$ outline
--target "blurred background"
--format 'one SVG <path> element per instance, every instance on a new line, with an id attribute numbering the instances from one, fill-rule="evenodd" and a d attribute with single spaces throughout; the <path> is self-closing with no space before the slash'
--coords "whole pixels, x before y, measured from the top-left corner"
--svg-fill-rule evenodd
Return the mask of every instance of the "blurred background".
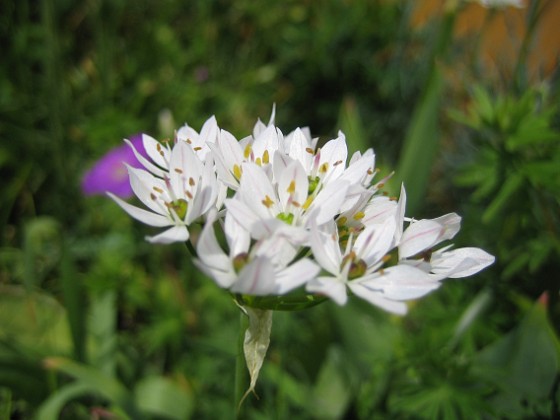
<path id="1" fill-rule="evenodd" d="M 213 114 L 221 127 L 240 138 L 249 134 L 258 117 L 266 122 L 275 103 L 278 125 L 285 134 L 301 125 L 325 141 L 343 129 L 352 151 L 374 147 L 381 172 L 397 171 L 389 187 L 395 192 L 404 180 L 409 198 L 407 215 L 430 219 L 454 210 L 463 216 L 463 228 L 454 242 L 459 246 L 478 246 L 497 256 L 496 264 L 474 278 L 448 281 L 441 289 L 411 306 L 407 317 L 395 317 L 354 299 L 343 309 L 330 302 L 303 312 L 275 313 L 271 345 L 256 389 L 260 398 L 247 397 L 240 419 L 553 418 L 560 417 L 560 275 L 560 134 L 558 70 L 560 2 L 556 0 L 523 0 L 516 7 L 488 8 L 476 2 L 425 0 L 346 0 L 258 2 L 252 0 L 128 1 L 120 0 L 0 1 L 0 320 L 0 419 L 95 419 L 106 418 L 201 419 L 235 418 L 234 383 L 239 311 L 227 294 L 195 270 L 184 246 L 152 246 L 143 239 L 154 230 L 133 220 L 104 195 L 86 196 L 81 188 L 83 175 L 110 150 L 141 131 L 163 140 L 186 122 L 197 130 Z"/>

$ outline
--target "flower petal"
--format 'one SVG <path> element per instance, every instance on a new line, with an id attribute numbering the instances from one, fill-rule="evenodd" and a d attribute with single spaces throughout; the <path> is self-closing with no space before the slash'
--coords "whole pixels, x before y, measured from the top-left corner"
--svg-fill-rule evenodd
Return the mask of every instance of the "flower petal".
<path id="1" fill-rule="evenodd" d="M 410 257 L 428 249 L 438 243 L 444 228 L 441 224 L 434 221 L 424 219 L 411 223 L 409 227 L 404 231 L 399 244 L 399 258 L 402 259 Z"/>
<path id="2" fill-rule="evenodd" d="M 408 265 L 397 265 L 384 270 L 373 275 L 368 278 L 364 277 L 365 280 L 360 280 L 356 282 L 373 291 L 383 292 L 384 296 L 392 300 L 406 300 L 419 298 L 436 289 L 440 286 L 440 283 L 434 281 L 424 271 Z"/>
<path id="3" fill-rule="evenodd" d="M 113 194 L 108 192 L 107 195 L 111 198 L 126 212 L 132 217 L 141 222 L 151 226 L 160 227 L 168 226 L 173 223 L 167 218 L 161 215 L 150 212 L 132 205 L 124 201 Z"/>
<path id="4" fill-rule="evenodd" d="M 187 227 L 184 225 L 177 225 L 157 235 L 150 237 L 146 237 L 147 240 L 152 243 L 167 244 L 178 242 L 183 242 L 187 241 L 189 237 L 189 233 Z"/>
<path id="5" fill-rule="evenodd" d="M 432 273 L 442 276 L 452 278 L 459 278 L 471 276 L 492 264 L 495 260 L 495 257 L 481 249 L 472 247 L 465 247 L 441 253 L 441 254 L 434 253 L 432 256 Z"/>
<path id="6" fill-rule="evenodd" d="M 327 296 L 340 306 L 346 304 L 348 298 L 345 283 L 339 279 L 334 277 L 325 277 L 321 276 L 308 282 L 306 286 L 306 290 L 312 293 L 316 293 Z"/>
<path id="7" fill-rule="evenodd" d="M 274 269 L 269 259 L 265 257 L 257 257 L 246 265 L 243 268 L 239 274 L 237 280 L 231 287 L 231 291 L 235 293 L 239 293 L 255 295 L 263 295 L 274 294 L 278 291 L 276 289 Z"/>
<path id="8" fill-rule="evenodd" d="M 302 259 L 282 270 L 278 273 L 276 281 L 278 286 L 278 294 L 284 294 L 306 283 L 315 277 L 321 269 L 309 259 Z"/>
<path id="9" fill-rule="evenodd" d="M 335 180 L 335 181 L 328 183 L 319 193 L 308 209 L 308 214 L 316 210 L 315 218 L 317 225 L 321 225 L 333 219 L 340 211 L 340 209 L 345 200 L 349 185 L 346 181 L 340 180 Z"/>
<path id="10" fill-rule="evenodd" d="M 367 288 L 363 284 L 351 282 L 348 286 L 355 295 L 384 310 L 399 315 L 405 315 L 407 311 L 407 305 L 403 302 L 387 299 L 381 292 Z"/>

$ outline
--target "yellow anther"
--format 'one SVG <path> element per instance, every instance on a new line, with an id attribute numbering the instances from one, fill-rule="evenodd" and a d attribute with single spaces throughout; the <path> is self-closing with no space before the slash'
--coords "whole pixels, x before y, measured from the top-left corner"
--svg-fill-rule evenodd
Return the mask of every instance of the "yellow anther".
<path id="1" fill-rule="evenodd" d="M 269 162 L 269 154 L 268 150 L 265 150 L 263 154 L 263 155 L 262 159 L 264 164 L 268 164 Z"/>
<path id="2" fill-rule="evenodd" d="M 342 226 L 346 224 L 347 222 L 347 217 L 343 216 L 341 217 L 337 220 L 337 222 L 338 226 Z"/>
<path id="3" fill-rule="evenodd" d="M 290 194 L 293 194 L 295 191 L 295 186 L 296 188 L 295 182 L 296 181 L 292 180 L 289 185 L 286 191 Z"/>
<path id="4" fill-rule="evenodd" d="M 274 203 L 274 201 L 267 195 L 266 195 L 264 200 L 261 201 L 264 206 L 268 208 L 270 208 Z"/>
<path id="5" fill-rule="evenodd" d="M 382 261 L 386 263 L 386 262 L 390 261 L 392 257 L 390 257 L 392 256 L 388 254 L 386 255 L 383 257 L 382 256 Z"/>
<path id="6" fill-rule="evenodd" d="M 234 163 L 233 170 L 233 174 L 238 181 L 241 177 L 242 173 L 242 171 L 239 165 L 235 164 Z"/>
<path id="7" fill-rule="evenodd" d="M 193 199 L 193 195 L 188 191 L 185 191 L 185 193 L 188 198 L 192 200 Z"/>
<path id="8" fill-rule="evenodd" d="M 370 167 L 367 171 L 368 176 L 369 175 L 373 175 L 374 172 Z"/>
<path id="9" fill-rule="evenodd" d="M 319 168 L 319 172 L 324 173 L 326 173 L 328 171 L 329 165 L 326 161 L 325 163 L 321 164 Z"/>
<path id="10" fill-rule="evenodd" d="M 251 150 L 251 145 L 248 144 L 245 148 L 244 151 L 244 158 L 247 159 L 248 159 L 251 153 L 252 149 Z"/>
<path id="11" fill-rule="evenodd" d="M 314 150 L 311 148 L 308 147 L 305 149 L 307 153 L 312 154 L 314 154 Z"/>
<path id="12" fill-rule="evenodd" d="M 186 143 L 188 144 L 192 144 L 192 140 L 189 138 L 187 138 Z"/>
<path id="13" fill-rule="evenodd" d="M 358 221 L 364 218 L 365 217 L 365 213 L 361 211 L 360 211 L 355 214 L 354 213 L 353 219 L 357 221 Z"/>
<path id="14" fill-rule="evenodd" d="M 202 150 L 202 147 L 198 146 L 193 148 L 194 151 L 198 151 Z"/>
<path id="15" fill-rule="evenodd" d="M 257 158 L 255 162 L 258 166 L 262 166 L 262 163 L 261 158 Z"/>
<path id="16" fill-rule="evenodd" d="M 194 186 L 195 185 L 195 181 L 191 176 L 189 179 L 189 184 L 190 186 Z"/>
<path id="17" fill-rule="evenodd" d="M 150 192 L 150 197 L 154 202 L 156 199 L 156 198 L 155 194 L 151 193 Z"/>
<path id="18" fill-rule="evenodd" d="M 181 174 L 184 172 L 179 168 L 174 168 L 174 171 L 177 173 Z"/>
<path id="19" fill-rule="evenodd" d="M 301 205 L 299 202 L 295 201 L 291 201 L 291 203 L 293 206 L 298 208 L 302 206 Z"/>
<path id="20" fill-rule="evenodd" d="M 343 163 L 343 161 L 341 160 L 336 161 L 333 165 L 333 166 L 337 166 Z"/>
<path id="21" fill-rule="evenodd" d="M 163 190 L 159 188 L 154 186 L 153 189 L 155 191 L 161 194 L 162 192 L 163 194 Z"/>
<path id="22" fill-rule="evenodd" d="M 304 203 L 302 207 L 305 210 L 307 210 L 310 206 L 313 200 L 313 196 L 309 196 Z"/>
<path id="23" fill-rule="evenodd" d="M 393 201 L 398 201 L 398 198 L 394 196 L 388 198 L 390 199 L 388 200 Z"/>

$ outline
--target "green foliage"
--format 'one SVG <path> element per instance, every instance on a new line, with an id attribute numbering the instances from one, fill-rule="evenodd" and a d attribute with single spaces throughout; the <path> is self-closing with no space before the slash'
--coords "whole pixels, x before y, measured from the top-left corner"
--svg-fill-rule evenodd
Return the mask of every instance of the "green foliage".
<path id="1" fill-rule="evenodd" d="M 526 279 L 524 283 L 517 285 L 523 288 L 529 287 L 535 291 L 550 290 L 551 296 L 557 295 L 558 288 L 548 286 L 549 280 L 544 273 L 557 263 L 560 252 L 560 173 L 557 169 L 560 165 L 560 132 L 552 126 L 553 117 L 558 113 L 554 98 L 550 98 L 546 88 L 529 90 L 520 97 L 502 93 L 494 97 L 485 89 L 478 87 L 473 91 L 473 100 L 467 114 L 453 113 L 454 118 L 472 128 L 478 149 L 475 159 L 464 168 L 456 178 L 457 185 L 474 188 L 473 199 L 484 208 L 480 216 L 485 228 L 490 228 L 498 238 L 498 257 L 504 265 L 502 275 L 503 279 L 522 278 L 528 275 L 537 281 L 537 287 Z"/>
<path id="2" fill-rule="evenodd" d="M 98 417 L 172 419 L 234 417 L 234 382 L 239 312 L 231 298 L 195 269 L 185 248 L 152 246 L 143 240 L 151 229 L 136 223 L 105 197 L 83 197 L 78 184 L 87 167 L 123 138 L 142 131 L 164 139 L 186 121 L 196 129 L 211 114 L 235 134 L 246 134 L 258 117 L 265 120 L 276 102 L 278 124 L 286 132 L 299 125 L 310 125 L 313 134 L 327 136 L 342 128 L 353 151 L 374 147 L 385 175 L 396 165 L 415 206 L 434 204 L 422 201 L 433 163 L 442 157 L 437 143 L 446 135 L 440 124 L 448 86 L 439 59 L 452 65 L 451 20 L 435 25 L 441 31 L 434 45 L 408 27 L 409 2 L 357 0 L 261 2 L 212 0 L 150 2 L 21 0 L 0 3 L 0 41 L 4 47 L 0 64 L 0 381 L 0 418 L 81 419 Z M 461 237 L 498 255 L 498 263 L 489 276 L 467 282 L 453 282 L 413 307 L 406 318 L 395 318 L 357 300 L 342 308 L 327 302 L 306 311 L 275 312 L 270 346 L 256 389 L 259 399 L 249 395 L 242 412 L 248 419 L 516 418 L 557 415 L 560 404 L 558 344 L 558 242 L 560 182 L 556 97 L 543 88 L 530 90 L 520 96 L 475 88 L 469 113 L 452 113 L 455 120 L 470 126 L 465 165 L 442 182 L 460 185 L 464 220 Z M 541 304 L 529 303 L 548 290 L 548 315 Z M 299 307 L 297 301 L 269 302 L 287 308 Z"/>

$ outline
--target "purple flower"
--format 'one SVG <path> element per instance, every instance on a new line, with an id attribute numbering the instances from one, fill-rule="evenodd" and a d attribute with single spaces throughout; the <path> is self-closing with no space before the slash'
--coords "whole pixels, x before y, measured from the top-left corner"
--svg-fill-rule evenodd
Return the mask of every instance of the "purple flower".
<path id="1" fill-rule="evenodd" d="M 135 156 L 131 147 L 125 144 L 111 150 L 100 159 L 97 162 L 84 176 L 81 184 L 82 192 L 86 195 L 103 195 L 108 191 L 122 198 L 130 198 L 133 194 L 125 164 L 138 168 L 143 167 Z M 147 154 L 144 148 L 141 134 L 137 134 L 129 138 L 132 144 L 140 154 L 147 157 Z"/>

